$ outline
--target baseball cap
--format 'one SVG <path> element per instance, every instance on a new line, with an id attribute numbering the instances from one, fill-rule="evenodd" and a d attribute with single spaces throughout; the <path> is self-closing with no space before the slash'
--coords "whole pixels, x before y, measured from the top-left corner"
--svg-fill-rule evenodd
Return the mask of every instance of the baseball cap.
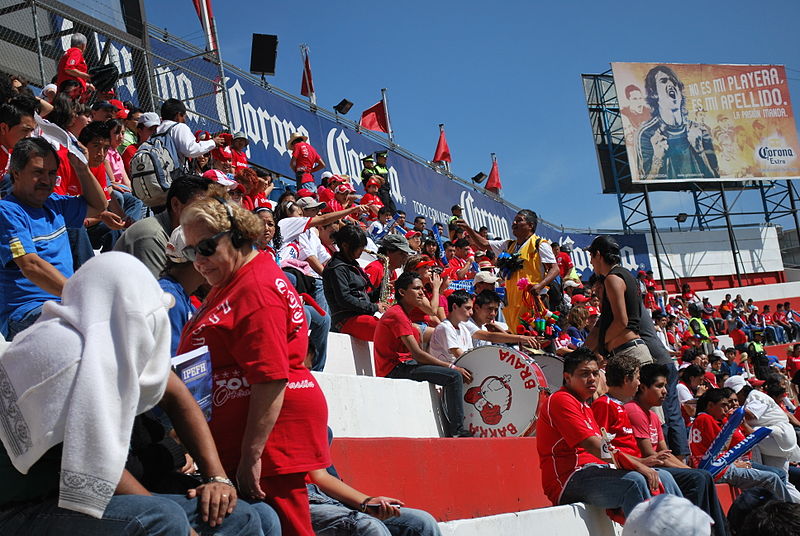
<path id="1" fill-rule="evenodd" d="M 713 519 L 705 512 L 683 497 L 667 494 L 660 494 L 648 501 L 640 503 L 631 511 L 626 520 L 621 536 L 711 536 L 711 527 L 714 523 Z"/>
<path id="2" fill-rule="evenodd" d="M 397 234 L 388 234 L 381 240 L 381 245 L 389 249 L 394 249 L 402 251 L 410 255 L 417 254 L 413 249 L 411 249 L 405 237 L 401 235 Z"/>
<path id="3" fill-rule="evenodd" d="M 599 316 L 600 312 L 599 312 L 598 308 L 597 308 L 593 306 L 589 306 L 587 309 L 590 317 L 593 316 Z"/>
<path id="4" fill-rule="evenodd" d="M 154 112 L 147 112 L 140 115 L 137 124 L 144 127 L 151 127 L 156 126 L 161 124 L 161 120 L 158 114 Z"/>
<path id="5" fill-rule="evenodd" d="M 334 189 L 335 193 L 340 193 L 338 194 L 347 193 L 351 193 L 355 192 L 354 187 L 347 182 L 345 182 L 337 185 Z"/>
<path id="6" fill-rule="evenodd" d="M 380 181 L 374 178 L 371 178 L 366 181 L 365 187 L 371 187 L 369 186 L 375 185 L 380 186 Z"/>
<path id="7" fill-rule="evenodd" d="M 56 85 L 51 83 L 44 86 L 42 90 L 40 95 L 44 96 L 46 93 L 51 92 L 56 93 L 58 89 Z"/>
<path id="8" fill-rule="evenodd" d="M 421 236 L 421 233 L 417 231 L 411 230 L 410 230 L 405 233 L 406 240 L 407 239 L 412 238 L 417 236 Z"/>
<path id="9" fill-rule="evenodd" d="M 298 190 L 297 190 L 296 194 L 297 198 L 311 198 L 315 197 L 315 193 L 310 190 L 306 188 L 302 188 Z"/>
<path id="10" fill-rule="evenodd" d="M 587 303 L 590 300 L 586 296 L 581 294 L 577 294 L 577 295 L 572 296 L 572 300 L 571 300 L 573 304 Z"/>
<path id="11" fill-rule="evenodd" d="M 753 377 L 747 379 L 747 381 L 754 387 L 758 387 L 764 385 L 766 382 L 757 378 Z"/>
<path id="12" fill-rule="evenodd" d="M 166 248 L 166 255 L 169 260 L 175 263 L 185 263 L 190 261 L 183 255 L 183 250 L 186 246 L 185 238 L 182 226 L 179 226 L 174 229 L 169 238 Z"/>
<path id="13" fill-rule="evenodd" d="M 476 274 L 474 280 L 473 284 L 483 283 L 494 284 L 500 279 L 489 272 L 481 271 Z"/>
<path id="14" fill-rule="evenodd" d="M 748 383 L 742 376 L 738 375 L 734 375 L 729 377 L 724 383 L 724 387 L 728 388 L 732 390 L 737 393 Z"/>
<path id="15" fill-rule="evenodd" d="M 322 210 L 327 207 L 327 203 L 315 200 L 313 197 L 308 196 L 306 197 L 302 197 L 296 201 L 296 204 L 305 210 L 317 209 Z"/>
<path id="16" fill-rule="evenodd" d="M 716 356 L 725 361 L 729 361 L 727 357 L 723 351 L 717 349 L 712 352 L 712 355 Z"/>
<path id="17" fill-rule="evenodd" d="M 203 173 L 203 177 L 211 180 L 229 189 L 233 187 L 238 184 L 235 180 L 231 179 L 228 175 L 219 170 L 215 169 L 211 169 Z"/>

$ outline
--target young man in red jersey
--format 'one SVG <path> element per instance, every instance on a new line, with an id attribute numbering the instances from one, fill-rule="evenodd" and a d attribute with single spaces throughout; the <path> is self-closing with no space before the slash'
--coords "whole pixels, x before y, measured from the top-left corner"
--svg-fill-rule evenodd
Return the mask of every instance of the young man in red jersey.
<path id="1" fill-rule="evenodd" d="M 606 378 L 608 392 L 593 402 L 591 408 L 598 424 L 614 437 L 610 443 L 622 452 L 645 465 L 656 469 L 667 493 L 683 496 L 710 515 L 715 522 L 713 535 L 727 536 L 725 515 L 719 504 L 712 477 L 708 472 L 691 469 L 668 451 L 664 442 L 661 424 L 657 416 L 647 408 L 652 417 L 648 422 L 656 428 L 647 428 L 648 442 L 651 435 L 655 435 L 657 445 L 659 437 L 664 449 L 643 451 L 639 440 L 642 426 L 637 412 L 632 419 L 629 405 L 636 402 L 628 402 L 640 391 L 640 365 L 637 357 L 620 355 L 610 358 L 606 366 Z M 641 368 L 647 375 L 646 382 L 651 385 L 653 366 L 663 377 L 661 402 L 666 395 L 666 366 L 650 364 Z"/>
<path id="2" fill-rule="evenodd" d="M 657 490 L 661 483 L 657 472 L 631 459 L 630 463 L 637 467 L 636 471 L 613 468 L 607 454 L 603 453 L 604 448 L 600 430 L 586 401 L 591 398 L 597 388 L 599 370 L 595 354 L 589 348 L 583 347 L 568 354 L 564 360 L 563 387 L 546 400 L 537 427 L 537 447 L 542 475 L 542 485 L 545 492 L 554 505 L 582 502 L 602 508 L 613 509 L 621 508 L 626 516 L 641 502 L 651 498 L 651 490 Z M 617 453 L 620 457 L 629 458 L 623 453 Z"/>

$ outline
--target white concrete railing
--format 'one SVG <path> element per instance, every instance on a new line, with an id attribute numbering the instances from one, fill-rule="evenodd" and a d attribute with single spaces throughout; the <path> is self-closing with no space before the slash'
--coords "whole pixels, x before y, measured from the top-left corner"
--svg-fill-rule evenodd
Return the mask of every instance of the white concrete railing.
<path id="1" fill-rule="evenodd" d="M 470 519 L 457 520 L 438 523 L 443 536 L 484 536 L 489 535 L 518 536 L 538 534 L 548 534 L 558 536 L 620 536 L 623 528 L 609 519 L 601 509 L 585 505 L 581 503 Z"/>

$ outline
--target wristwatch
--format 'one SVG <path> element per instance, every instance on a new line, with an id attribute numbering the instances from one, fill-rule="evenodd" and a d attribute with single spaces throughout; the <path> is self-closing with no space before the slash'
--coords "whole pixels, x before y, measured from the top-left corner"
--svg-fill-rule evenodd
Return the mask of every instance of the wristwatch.
<path id="1" fill-rule="evenodd" d="M 234 483 L 226 477 L 220 476 L 213 476 L 204 478 L 204 483 L 208 484 L 209 483 L 220 483 L 225 484 L 232 487 L 235 487 Z"/>

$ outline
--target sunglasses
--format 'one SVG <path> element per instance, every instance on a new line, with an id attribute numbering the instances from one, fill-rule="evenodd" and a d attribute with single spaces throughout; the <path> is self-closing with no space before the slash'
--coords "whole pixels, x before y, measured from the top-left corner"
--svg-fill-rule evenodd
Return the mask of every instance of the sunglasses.
<path id="1" fill-rule="evenodd" d="M 194 246 L 186 246 L 181 251 L 183 255 L 188 261 L 193 262 L 195 261 L 198 254 L 205 257 L 210 257 L 215 254 L 219 240 L 231 231 L 224 231 L 214 235 L 214 236 L 201 240 Z"/>

